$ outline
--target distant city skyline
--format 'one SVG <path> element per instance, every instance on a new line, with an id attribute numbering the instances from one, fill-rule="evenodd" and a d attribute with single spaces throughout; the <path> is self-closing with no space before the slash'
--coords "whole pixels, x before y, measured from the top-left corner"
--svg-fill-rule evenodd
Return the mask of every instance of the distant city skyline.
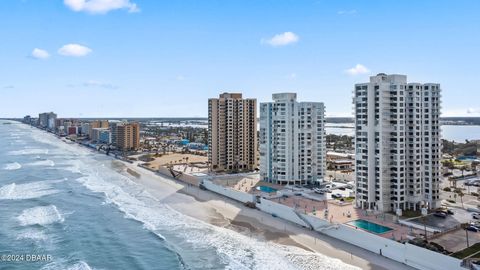
<path id="1" fill-rule="evenodd" d="M 303 101 L 324 102 L 327 117 L 353 117 L 352 100 L 354 84 L 368 82 L 369 77 L 381 72 L 389 74 L 408 74 L 411 82 L 439 82 L 442 86 L 442 116 L 480 116 L 480 93 L 476 76 L 479 72 L 480 55 L 476 50 L 480 45 L 478 10 L 480 2 L 463 0 L 459 1 L 431 0 L 413 2 L 357 1 L 279 0 L 251 1 L 170 1 L 123 0 L 115 1 L 91 0 L 54 0 L 50 1 L 4 0 L 0 5 L 2 48 L 0 52 L 0 117 L 22 117 L 27 114 L 36 116 L 41 112 L 53 111 L 62 117 L 208 117 L 208 98 L 224 92 L 238 92 L 261 103 L 270 101 L 274 92 L 297 92 Z"/>

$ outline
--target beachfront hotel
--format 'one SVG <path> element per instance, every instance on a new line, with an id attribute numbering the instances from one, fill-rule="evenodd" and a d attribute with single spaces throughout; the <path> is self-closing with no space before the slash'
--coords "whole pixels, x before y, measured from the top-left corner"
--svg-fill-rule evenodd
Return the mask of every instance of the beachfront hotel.
<path id="1" fill-rule="evenodd" d="M 257 169 L 257 122 L 256 99 L 243 99 L 241 93 L 223 93 L 217 98 L 210 98 L 208 102 L 208 159 L 211 171 L 218 172 L 233 172 L 252 171 Z"/>
<path id="2" fill-rule="evenodd" d="M 57 114 L 56 114 L 52 112 L 46 112 L 44 113 L 40 113 L 39 116 L 38 121 L 38 125 L 43 128 L 46 128 L 50 130 L 55 130 L 56 126 Z"/>
<path id="3" fill-rule="evenodd" d="M 140 125 L 136 121 L 131 123 L 123 123 L 117 124 L 116 129 L 116 144 L 117 148 L 124 151 L 133 150 L 137 150 L 140 145 Z"/>
<path id="4" fill-rule="evenodd" d="M 109 124 L 108 120 L 96 120 L 89 123 L 89 131 L 88 133 L 91 139 L 93 136 L 93 129 L 98 128 L 108 129 L 109 128 Z"/>
<path id="5" fill-rule="evenodd" d="M 381 73 L 376 76 L 370 77 L 370 82 L 355 84 L 354 95 L 355 122 L 356 178 L 356 205 L 366 209 L 376 209 L 382 211 L 395 211 L 399 209 L 419 209 L 419 207 L 435 208 L 440 206 L 439 191 L 441 147 L 440 140 L 439 118 L 440 114 L 440 85 L 435 83 L 407 83 L 406 75 L 388 75 Z"/>
<path id="6" fill-rule="evenodd" d="M 325 175 L 326 169 L 326 150 L 325 117 L 324 119 L 325 109 L 324 104 L 320 102 L 297 102 L 297 98 L 296 93 L 280 93 L 272 95 L 273 102 L 263 103 L 260 104 L 260 176 L 262 180 L 278 184 L 294 184 L 317 183 L 322 181 Z"/>

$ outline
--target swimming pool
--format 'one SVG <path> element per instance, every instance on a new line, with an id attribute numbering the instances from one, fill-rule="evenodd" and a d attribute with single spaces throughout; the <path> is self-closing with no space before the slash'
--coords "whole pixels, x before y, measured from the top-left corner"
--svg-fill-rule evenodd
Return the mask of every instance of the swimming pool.
<path id="1" fill-rule="evenodd" d="M 376 234 L 382 234 L 392 230 L 394 229 L 385 226 L 370 222 L 365 220 L 359 219 L 360 220 L 355 220 L 348 223 L 349 224 L 351 225 L 365 230 Z"/>
<path id="2" fill-rule="evenodd" d="M 257 190 L 259 190 L 263 192 L 270 193 L 275 192 L 278 190 L 267 186 L 259 186 L 258 185 Z"/>

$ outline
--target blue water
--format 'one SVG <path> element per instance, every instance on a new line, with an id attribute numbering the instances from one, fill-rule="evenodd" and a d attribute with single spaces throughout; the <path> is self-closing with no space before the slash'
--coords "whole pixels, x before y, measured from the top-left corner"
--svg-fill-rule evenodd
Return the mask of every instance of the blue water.
<path id="1" fill-rule="evenodd" d="M 480 126 L 476 125 L 441 125 L 441 135 L 442 139 L 463 143 L 467 140 L 480 140 Z M 326 132 L 327 134 L 342 135 L 354 136 L 354 123 L 327 123 Z M 348 127 L 350 128 L 343 128 Z"/>
<path id="2" fill-rule="evenodd" d="M 273 188 L 272 188 L 268 186 L 259 186 L 258 185 L 257 190 L 259 190 L 263 192 L 270 193 L 275 192 L 278 190 Z"/>
<path id="3" fill-rule="evenodd" d="M 385 233 L 392 230 L 391 228 L 374 223 L 364 220 L 360 219 L 359 220 L 355 220 L 348 223 L 350 224 L 373 233 L 380 234 Z"/>
<path id="4" fill-rule="evenodd" d="M 72 270 L 87 269 L 282 269 L 340 269 L 353 269 L 350 265 L 335 259 L 294 247 L 280 245 L 251 237 L 249 232 L 241 233 L 225 228 L 214 226 L 186 215 L 173 208 L 188 196 L 176 193 L 159 200 L 143 186 L 137 184 L 121 162 L 74 144 L 67 144 L 50 134 L 19 123 L 4 126 L 0 120 L 0 200 L 0 255 L 13 254 L 39 254 L 52 256 L 50 262 L 0 262 L 0 269 L 68 269 Z"/>

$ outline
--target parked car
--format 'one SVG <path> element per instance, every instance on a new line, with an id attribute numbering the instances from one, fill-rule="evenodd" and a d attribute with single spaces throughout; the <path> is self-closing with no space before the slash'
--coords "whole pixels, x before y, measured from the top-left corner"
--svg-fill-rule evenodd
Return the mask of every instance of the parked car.
<path id="1" fill-rule="evenodd" d="M 445 209 L 439 209 L 435 212 L 441 212 L 446 214 L 447 216 L 449 214 L 447 210 Z"/>
<path id="2" fill-rule="evenodd" d="M 342 195 L 338 193 L 336 194 L 332 194 L 331 197 L 335 199 L 336 199 L 339 198 L 337 199 L 342 198 Z"/>
<path id="3" fill-rule="evenodd" d="M 474 232 L 478 232 L 480 229 L 477 227 L 472 225 L 468 225 L 470 226 L 466 227 L 466 230 Z"/>
<path id="4" fill-rule="evenodd" d="M 445 210 L 447 211 L 447 214 L 451 215 L 455 215 L 454 214 L 453 210 L 449 209 Z"/>
<path id="5" fill-rule="evenodd" d="M 317 188 L 315 188 L 314 191 L 315 193 L 319 194 L 323 194 L 326 192 L 324 190 Z"/>
<path id="6" fill-rule="evenodd" d="M 434 216 L 444 218 L 448 217 L 447 216 L 447 214 L 445 212 L 441 211 L 436 211 L 434 214 Z"/>
<path id="7" fill-rule="evenodd" d="M 472 218 L 476 219 L 480 219 L 480 213 L 472 213 Z"/>
<path id="8" fill-rule="evenodd" d="M 343 187 L 340 187 L 337 189 L 342 190 L 343 190 L 343 191 L 347 188 Z"/>

